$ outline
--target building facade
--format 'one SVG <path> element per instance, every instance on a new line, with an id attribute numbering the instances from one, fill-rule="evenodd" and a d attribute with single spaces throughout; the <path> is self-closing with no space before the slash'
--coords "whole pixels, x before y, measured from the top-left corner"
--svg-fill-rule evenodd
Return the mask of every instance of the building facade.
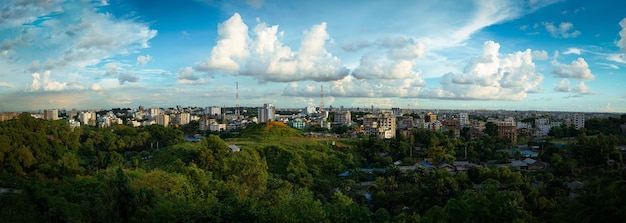
<path id="1" fill-rule="evenodd" d="M 264 106 L 258 108 L 258 123 L 261 123 L 275 120 L 275 107 L 271 104 L 264 104 Z"/>

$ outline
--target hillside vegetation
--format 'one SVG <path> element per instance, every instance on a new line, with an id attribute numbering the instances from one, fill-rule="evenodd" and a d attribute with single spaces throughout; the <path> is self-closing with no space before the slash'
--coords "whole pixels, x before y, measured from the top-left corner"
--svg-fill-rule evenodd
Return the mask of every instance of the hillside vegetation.
<path id="1" fill-rule="evenodd" d="M 151 126 L 136 128 L 119 125 L 104 129 L 85 126 L 73 129 L 64 121 L 48 121 L 34 118 L 25 113 L 15 120 L 0 123 L 0 222 L 592 222 L 615 222 L 626 218 L 626 173 L 622 165 L 622 153 L 615 148 L 621 138 L 600 133 L 596 136 L 579 135 L 576 142 L 565 146 L 542 145 L 546 152 L 536 159 L 551 163 L 547 169 L 533 171 L 521 171 L 507 167 L 472 167 L 464 171 L 419 168 L 404 170 L 392 163 L 401 159 L 405 168 L 416 163 L 411 157 L 427 157 L 442 163 L 450 163 L 468 151 L 468 159 L 478 163 L 494 159 L 507 160 L 505 154 L 496 151 L 507 143 L 491 136 L 466 141 L 438 132 L 415 130 L 406 138 L 402 136 L 392 139 L 365 138 L 361 139 L 313 138 L 302 136 L 300 131 L 279 123 L 266 123 L 247 127 L 237 137 L 224 140 L 210 133 L 199 142 L 185 142 L 182 133 L 178 128 Z M 239 145 L 241 152 L 232 153 L 228 145 Z M 410 152 L 413 147 L 425 147 L 429 150 Z M 361 168 L 377 169 L 372 173 Z"/>

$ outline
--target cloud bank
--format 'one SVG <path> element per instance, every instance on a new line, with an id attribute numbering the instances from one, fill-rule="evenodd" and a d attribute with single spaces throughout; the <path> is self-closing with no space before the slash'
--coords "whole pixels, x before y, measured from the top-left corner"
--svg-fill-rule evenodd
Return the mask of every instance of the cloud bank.
<path id="1" fill-rule="evenodd" d="M 499 55 L 500 44 L 492 41 L 486 41 L 483 46 L 483 52 L 481 56 L 472 58 L 463 73 L 449 73 L 444 75 L 441 80 L 441 88 L 428 89 L 419 97 L 442 99 L 473 100 L 522 100 L 526 98 L 528 93 L 533 93 L 542 91 L 537 87 L 543 80 L 543 76 L 536 70 L 531 49 L 520 51 L 506 55 Z"/>
<path id="2" fill-rule="evenodd" d="M 232 17 L 218 26 L 218 38 L 217 43 L 212 49 L 208 60 L 196 66 L 196 70 L 211 73 L 220 72 L 235 75 L 251 76 L 262 82 L 286 82 L 306 80 L 321 81 L 329 81 L 341 79 L 349 74 L 349 69 L 342 65 L 340 60 L 327 51 L 326 44 L 330 41 L 330 37 L 326 31 L 326 23 L 315 25 L 303 32 L 299 48 L 296 52 L 281 42 L 282 32 L 278 32 L 278 25 L 270 26 L 264 23 L 260 22 L 250 31 L 239 14 L 235 13 Z"/>

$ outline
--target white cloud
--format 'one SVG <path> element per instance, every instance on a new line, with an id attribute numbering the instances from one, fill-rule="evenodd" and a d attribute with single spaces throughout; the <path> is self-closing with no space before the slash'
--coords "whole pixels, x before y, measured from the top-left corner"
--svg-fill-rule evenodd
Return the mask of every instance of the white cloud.
<path id="1" fill-rule="evenodd" d="M 608 60 L 619 63 L 626 64 L 626 54 L 610 54 L 607 56 L 607 60 Z"/>
<path id="2" fill-rule="evenodd" d="M 68 89 L 83 89 L 85 88 L 75 83 L 69 83 L 52 80 L 50 78 L 51 71 L 49 70 L 44 72 L 43 78 L 39 73 L 32 73 L 32 77 L 33 79 L 30 85 L 26 87 L 25 92 L 34 92 L 42 90 L 45 91 L 60 91 Z"/>
<path id="3" fill-rule="evenodd" d="M 415 78 L 420 74 L 415 69 L 416 60 L 423 57 L 425 53 L 425 49 L 424 45 L 411 38 L 400 37 L 388 38 L 381 38 L 372 43 L 365 44 L 378 48 L 366 53 L 361 57 L 359 65 L 352 73 L 353 76 L 360 79 L 398 79 Z"/>
<path id="4" fill-rule="evenodd" d="M 237 75 L 242 75 L 255 77 L 260 81 L 286 82 L 302 80 L 327 81 L 340 79 L 348 75 L 349 70 L 340 64 L 340 60 L 328 52 L 324 47 L 331 38 L 326 31 L 326 23 L 318 24 L 303 32 L 299 50 L 293 51 L 282 43 L 279 38 L 284 34 L 278 32 L 278 25 L 269 27 L 264 23 L 258 23 L 248 36 L 248 28 L 241 18 L 236 12 L 231 18 L 218 26 L 219 37 L 216 45 L 212 50 L 209 60 L 197 66 L 197 70 L 211 72 L 219 71 Z"/>
<path id="5" fill-rule="evenodd" d="M 549 55 L 548 55 L 547 51 L 543 50 L 533 50 L 532 53 L 533 59 L 538 60 L 545 60 L 549 59 Z"/>
<path id="6" fill-rule="evenodd" d="M 5 27 L 9 27 L 20 26 L 24 24 L 29 24 L 43 18 L 43 17 L 56 12 L 62 12 L 63 10 L 61 7 L 62 0 L 48 0 L 44 1 L 3 1 L 0 4 L 0 9 L 2 9 L 2 13 L 0 17 L 0 28 Z"/>
<path id="7" fill-rule="evenodd" d="M 543 76 L 536 71 L 535 65 L 532 60 L 532 54 L 530 49 L 523 51 L 519 51 L 512 54 L 504 55 L 499 54 L 500 45 L 492 41 L 487 41 L 483 46 L 483 55 L 473 58 L 466 67 L 464 73 L 449 73 L 444 75 L 441 80 L 441 88 L 431 89 L 427 90 L 419 97 L 446 99 L 487 100 L 522 100 L 526 98 L 527 94 L 542 91 L 537 87 L 543 80 Z"/>
<path id="8" fill-rule="evenodd" d="M 198 65 L 200 70 L 214 70 L 235 71 L 239 71 L 241 60 L 248 58 L 250 54 L 248 48 L 248 27 L 237 12 L 233 16 L 224 22 L 218 25 L 218 40 L 216 46 L 213 47 L 210 58 L 207 62 Z"/>
<path id="9" fill-rule="evenodd" d="M 100 92 L 98 91 L 103 91 L 104 89 L 103 87 L 96 83 L 94 83 L 90 88 L 90 90 Z"/>
<path id="10" fill-rule="evenodd" d="M 14 87 L 13 84 L 12 84 L 8 82 L 0 81 L 0 88 L 12 88 Z"/>
<path id="11" fill-rule="evenodd" d="M 575 26 L 571 23 L 567 22 L 562 22 L 558 25 L 560 26 L 555 26 L 554 23 L 550 22 L 542 22 L 541 24 L 545 27 L 546 31 L 548 31 L 553 37 L 558 38 L 574 38 L 580 35 L 582 33 L 578 30 L 573 30 Z"/>
<path id="12" fill-rule="evenodd" d="M 145 65 L 149 62 L 153 60 L 153 57 L 151 55 L 147 54 L 148 55 L 140 55 L 138 56 L 136 61 L 136 65 L 144 66 Z"/>
<path id="13" fill-rule="evenodd" d="M 422 79 L 417 78 L 413 79 L 400 79 L 378 80 L 358 79 L 352 76 L 348 76 L 340 80 L 332 81 L 329 87 L 324 88 L 324 96 L 341 97 L 359 97 L 376 98 L 385 97 L 408 98 L 413 98 L 418 96 L 425 83 Z M 320 86 L 316 84 L 300 84 L 296 82 L 289 83 L 283 91 L 283 96 L 316 97 L 320 95 Z"/>
<path id="14" fill-rule="evenodd" d="M 576 85 L 573 91 L 582 95 L 591 94 L 593 93 L 589 90 L 589 87 L 585 85 L 584 81 L 581 81 L 580 84 Z"/>
<path id="15" fill-rule="evenodd" d="M 582 49 L 576 48 L 568 48 L 567 51 L 563 52 L 564 55 L 572 54 L 581 55 L 582 51 Z"/>
<path id="16" fill-rule="evenodd" d="M 177 74 L 177 83 L 183 85 L 197 85 L 204 84 L 208 83 L 208 81 L 195 75 L 194 72 L 193 68 L 189 66 L 179 69 L 178 73 Z"/>
<path id="17" fill-rule="evenodd" d="M 40 72 L 50 69 L 64 68 L 79 69 L 98 64 L 105 60 L 116 56 L 134 53 L 141 49 L 149 47 L 148 41 L 157 35 L 157 31 L 149 28 L 146 24 L 122 17 L 118 18 L 109 13 L 98 12 L 99 3 L 86 1 L 65 1 L 47 0 L 43 1 L 17 1 L 21 2 L 31 2 L 19 7 L 30 8 L 37 8 L 37 17 L 28 19 L 23 23 L 15 24 L 11 23 L 2 25 L 11 25 L 3 30 L 19 33 L 17 39 L 31 44 L 16 48 L 19 44 L 15 43 L 11 45 L 14 50 L 30 59 L 45 61 L 45 67 L 35 70 L 34 65 L 29 71 L 34 72 Z M 36 23 L 36 28 L 23 25 L 29 23 Z M 7 8 L 16 8 L 23 3 L 17 3 Z"/>
<path id="18" fill-rule="evenodd" d="M 572 90 L 570 84 L 570 83 L 567 79 L 563 79 L 557 83 L 554 87 L 554 91 L 559 92 L 571 92 Z"/>
<path id="19" fill-rule="evenodd" d="M 552 65 L 556 68 L 552 72 L 553 76 L 560 78 L 572 78 L 580 80 L 592 80 L 596 78 L 591 72 L 587 63 L 583 58 L 579 58 L 576 60 L 572 61 L 572 63 L 568 65 L 569 64 L 562 64 L 556 61 L 552 61 Z"/>
<path id="20" fill-rule="evenodd" d="M 620 49 L 626 53 L 626 17 L 619 22 L 620 27 L 622 28 L 620 32 L 619 33 L 620 39 L 617 43 L 617 45 Z"/>

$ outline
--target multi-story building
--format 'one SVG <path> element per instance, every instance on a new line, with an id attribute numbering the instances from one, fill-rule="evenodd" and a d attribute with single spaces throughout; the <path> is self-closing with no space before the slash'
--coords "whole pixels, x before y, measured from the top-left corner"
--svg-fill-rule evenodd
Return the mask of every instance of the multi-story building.
<path id="1" fill-rule="evenodd" d="M 426 114 L 424 118 L 426 123 L 435 122 L 433 121 L 437 120 L 437 115 L 429 112 L 429 113 Z"/>
<path id="2" fill-rule="evenodd" d="M 453 133 L 457 138 L 460 137 L 460 132 L 461 128 L 460 121 L 457 119 L 447 119 L 442 121 L 442 129 L 445 131 L 449 131 Z"/>
<path id="3" fill-rule="evenodd" d="M 334 122 L 340 125 L 349 126 L 351 125 L 351 115 L 350 111 L 339 111 L 334 113 Z"/>
<path id="4" fill-rule="evenodd" d="M 209 126 L 209 130 L 212 131 L 221 131 L 226 130 L 226 124 L 220 124 L 215 122 L 215 123 L 210 124 Z"/>
<path id="5" fill-rule="evenodd" d="M 159 114 L 157 117 L 157 124 L 160 125 L 165 126 L 163 127 L 168 127 L 170 122 L 170 116 L 166 114 Z"/>
<path id="6" fill-rule="evenodd" d="M 190 114 L 186 112 L 182 112 L 177 115 L 177 123 L 180 125 L 184 125 L 189 124 L 191 119 L 191 115 Z"/>
<path id="7" fill-rule="evenodd" d="M 78 120 L 85 125 L 94 126 L 96 125 L 96 113 L 92 111 L 87 111 L 89 112 L 80 112 L 78 115 Z"/>
<path id="8" fill-rule="evenodd" d="M 499 134 L 500 137 L 504 137 L 510 139 L 513 143 L 517 142 L 517 126 L 516 122 L 513 117 L 507 117 L 502 121 L 498 121 L 497 123 Z"/>
<path id="9" fill-rule="evenodd" d="M 151 120 L 153 120 L 157 118 L 157 117 L 160 113 L 160 108 L 155 107 L 151 107 L 149 110 L 149 115 Z"/>
<path id="10" fill-rule="evenodd" d="M 58 110 L 56 109 L 45 109 L 43 112 L 43 118 L 47 120 L 58 120 Z"/>
<path id="11" fill-rule="evenodd" d="M 264 104 L 264 106 L 258 108 L 258 123 L 261 123 L 275 120 L 275 107 L 271 104 Z"/>
<path id="12" fill-rule="evenodd" d="M 207 107 L 205 110 L 205 114 L 211 116 L 215 117 L 220 116 L 221 116 L 222 112 L 221 111 L 221 107 L 215 106 L 210 106 L 212 107 Z"/>
<path id="13" fill-rule="evenodd" d="M 461 128 L 462 128 L 470 124 L 469 119 L 469 117 L 467 113 L 459 113 L 459 123 Z"/>
<path id="14" fill-rule="evenodd" d="M 575 113 L 577 114 L 573 114 L 571 118 L 571 125 L 573 125 L 576 130 L 580 130 L 580 129 L 585 127 L 585 117 L 583 113 Z"/>
<path id="15" fill-rule="evenodd" d="M 371 114 L 365 115 L 363 119 L 363 123 L 365 130 L 368 135 L 375 135 L 380 138 L 395 138 L 396 134 L 396 128 L 397 128 L 396 124 L 397 120 L 391 111 L 382 111 L 378 114 Z"/>

